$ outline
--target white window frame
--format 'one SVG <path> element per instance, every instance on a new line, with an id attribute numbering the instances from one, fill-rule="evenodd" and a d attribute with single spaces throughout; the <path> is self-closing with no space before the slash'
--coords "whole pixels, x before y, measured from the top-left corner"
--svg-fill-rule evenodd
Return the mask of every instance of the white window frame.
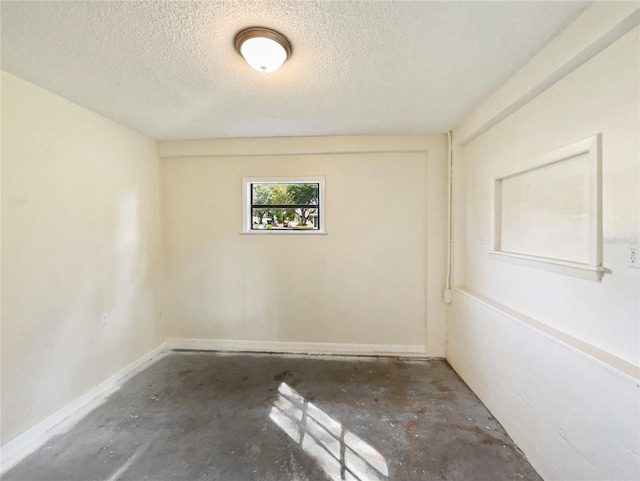
<path id="1" fill-rule="evenodd" d="M 492 214 L 492 250 L 488 251 L 492 258 L 503 261 L 596 281 L 601 281 L 603 275 L 607 270 L 603 267 L 602 252 L 602 188 L 601 133 L 559 149 L 542 156 L 517 165 L 493 177 L 491 188 Z M 546 167 L 586 154 L 589 164 L 589 243 L 588 247 L 589 257 L 587 264 L 564 259 L 556 259 L 537 256 L 527 254 L 502 251 L 501 247 L 502 223 L 502 181 L 511 177 Z"/>
<path id="2" fill-rule="evenodd" d="M 312 177 L 242 177 L 242 223 L 241 234 L 260 235 L 322 235 L 327 234 L 325 219 L 325 178 L 321 176 L 316 176 Z M 291 184 L 300 183 L 314 183 L 319 184 L 319 197 L 318 201 L 319 209 L 319 229 L 315 230 L 290 230 L 252 229 L 251 200 L 251 183 Z"/>

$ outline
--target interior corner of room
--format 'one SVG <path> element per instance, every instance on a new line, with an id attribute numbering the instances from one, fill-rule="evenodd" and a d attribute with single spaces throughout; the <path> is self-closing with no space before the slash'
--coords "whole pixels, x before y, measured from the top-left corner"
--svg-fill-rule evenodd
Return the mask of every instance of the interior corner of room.
<path id="1" fill-rule="evenodd" d="M 446 109 L 420 112 L 424 127 L 417 130 L 394 108 L 424 105 L 412 90 L 396 82 L 395 106 L 362 98 L 357 81 L 377 82 L 371 70 L 351 68 L 344 58 L 323 66 L 335 78 L 353 78 L 354 86 L 322 85 L 304 73 L 315 66 L 303 55 L 329 55 L 302 41 L 303 23 L 292 23 L 288 56 L 280 71 L 266 74 L 250 71 L 230 39 L 214 52 L 232 64 L 220 77 L 227 89 L 209 105 L 197 105 L 212 65 L 195 73 L 167 99 L 166 119 L 154 120 L 152 97 L 139 90 L 140 116 L 127 116 L 126 87 L 100 90 L 97 77 L 118 78 L 117 72 L 77 70 L 78 86 L 95 84 L 105 103 L 92 103 L 88 91 L 59 90 L 61 78 L 27 62 L 27 51 L 2 49 L 1 104 L 1 437 L 3 473 L 91 411 L 128 380 L 177 350 L 408 359 L 418 362 L 445 360 L 497 420 L 544 480 L 632 480 L 640 477 L 640 9 L 636 2 L 593 2 L 568 7 L 555 33 L 518 62 L 499 83 L 453 113 Z M 373 19 L 391 15 L 398 25 L 411 25 L 412 7 L 460 17 L 475 7 L 458 2 L 405 6 L 383 2 L 299 6 L 290 6 L 305 19 L 343 7 L 344 18 L 356 22 L 360 7 Z M 246 192 L 248 178 L 281 185 L 315 179 L 323 196 L 306 213 L 282 191 L 281 200 L 254 201 Z M 2 44 L 21 38 L 6 19 L 38 25 L 58 6 L 46 7 L 29 21 L 27 2 L 2 2 Z M 224 117 L 213 134 L 205 135 L 207 121 Z M 79 51 L 60 54 L 60 63 L 83 57 Z M 299 393 L 281 389 L 273 395 L 296 400 Z M 150 4 L 140 3 L 140 14 L 159 15 Z M 405 65 L 401 51 L 384 65 Z M 371 33 L 362 29 L 345 35 L 352 40 Z M 397 81 L 411 71 L 382 75 Z M 388 91 L 383 81 L 366 93 Z M 250 74 L 267 80 L 263 92 Z M 368 480 L 388 479 L 381 468 Z M 343 35 L 331 30 L 327 36 L 338 43 Z M 35 40 L 28 48 L 50 52 Z M 502 6 L 515 15 L 518 7 L 510 2 Z M 186 21 L 190 35 L 200 27 Z M 262 93 L 280 104 L 272 108 Z M 254 205 L 265 209 L 256 217 Z"/>

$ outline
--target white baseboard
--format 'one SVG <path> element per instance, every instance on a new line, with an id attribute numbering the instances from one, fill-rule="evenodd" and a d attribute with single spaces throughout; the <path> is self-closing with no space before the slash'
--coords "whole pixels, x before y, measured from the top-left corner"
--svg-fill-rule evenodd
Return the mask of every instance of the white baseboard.
<path id="1" fill-rule="evenodd" d="M 358 344 L 336 343 L 302 342 L 263 341 L 241 340 L 211 339 L 181 338 L 166 338 L 165 345 L 167 349 L 182 349 L 195 350 L 269 352 L 304 354 L 362 355 L 416 357 L 425 358 L 425 345 Z"/>
<path id="2" fill-rule="evenodd" d="M 66 430 L 102 403 L 109 395 L 118 390 L 125 381 L 161 358 L 165 348 L 164 343 L 139 358 L 89 391 L 46 418 L 28 430 L 0 448 L 0 473 L 4 473 L 20 461 L 40 447 L 55 435 Z"/>

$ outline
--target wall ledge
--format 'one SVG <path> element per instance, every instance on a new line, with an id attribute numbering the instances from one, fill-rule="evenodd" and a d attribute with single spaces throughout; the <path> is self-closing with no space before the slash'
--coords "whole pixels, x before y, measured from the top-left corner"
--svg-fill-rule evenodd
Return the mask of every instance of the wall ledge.
<path id="1" fill-rule="evenodd" d="M 601 281 L 603 276 L 608 270 L 601 266 L 593 266 L 586 264 L 523 254 L 500 251 L 489 251 L 488 254 L 494 259 L 504 262 L 541 269 L 547 271 L 599 282 Z"/>
<path id="2" fill-rule="evenodd" d="M 538 332 L 558 344 L 576 350 L 582 355 L 597 362 L 616 374 L 625 376 L 635 383 L 640 385 L 640 367 L 594 346 L 553 328 L 518 311 L 509 308 L 477 293 L 465 287 L 455 287 L 455 291 L 485 306 L 490 308 L 507 317 Z"/>
<path id="3" fill-rule="evenodd" d="M 449 326 L 451 335 L 447 356 L 449 363 L 500 422 L 543 479 L 551 480 L 584 481 L 640 480 L 640 473 L 638 421 L 640 417 L 639 391 L 640 383 L 636 377 L 624 372 L 624 364 L 612 367 L 617 361 L 604 358 L 588 347 L 542 330 L 533 320 L 463 287 L 455 290 Z"/>

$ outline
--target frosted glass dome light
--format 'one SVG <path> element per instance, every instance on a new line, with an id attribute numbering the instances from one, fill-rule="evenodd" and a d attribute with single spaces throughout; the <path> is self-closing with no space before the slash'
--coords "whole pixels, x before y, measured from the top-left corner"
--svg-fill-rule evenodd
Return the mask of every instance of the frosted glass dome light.
<path id="1" fill-rule="evenodd" d="M 253 27 L 241 31 L 236 36 L 234 42 L 235 48 L 251 67 L 262 73 L 269 73 L 278 69 L 289 57 L 292 51 L 290 42 L 283 35 L 276 31 L 261 27 Z"/>

